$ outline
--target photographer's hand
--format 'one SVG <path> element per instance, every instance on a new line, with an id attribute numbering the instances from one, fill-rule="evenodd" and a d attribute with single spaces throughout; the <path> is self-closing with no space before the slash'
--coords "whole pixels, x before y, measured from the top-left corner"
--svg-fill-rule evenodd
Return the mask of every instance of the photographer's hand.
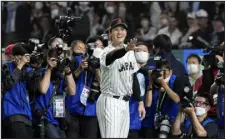
<path id="1" fill-rule="evenodd" d="M 86 59 L 83 59 L 81 62 L 80 66 L 83 71 L 85 69 L 88 68 L 88 63 Z"/>
<path id="2" fill-rule="evenodd" d="M 69 95 L 75 95 L 76 91 L 76 85 L 72 75 L 72 71 L 71 71 L 70 67 L 65 68 L 64 70 L 66 77 L 67 86 L 66 91 L 67 89 L 66 93 L 67 91 Z"/>
<path id="3" fill-rule="evenodd" d="M 195 114 L 195 109 L 192 104 L 189 105 L 192 107 L 188 107 L 184 109 L 184 111 L 187 115 L 192 116 L 190 115 Z"/>
<path id="4" fill-rule="evenodd" d="M 55 67 L 57 66 L 57 59 L 55 58 L 47 58 L 48 68 L 48 69 L 52 69 L 51 70 Z"/>
<path id="5" fill-rule="evenodd" d="M 219 62 L 224 62 L 224 60 L 222 56 L 218 55 L 216 55 L 216 60 L 217 58 Z"/>
<path id="6" fill-rule="evenodd" d="M 29 62 L 29 61 L 26 56 L 20 56 L 22 57 L 18 58 L 19 59 L 15 61 L 17 65 L 17 68 L 21 70 L 25 64 Z"/>

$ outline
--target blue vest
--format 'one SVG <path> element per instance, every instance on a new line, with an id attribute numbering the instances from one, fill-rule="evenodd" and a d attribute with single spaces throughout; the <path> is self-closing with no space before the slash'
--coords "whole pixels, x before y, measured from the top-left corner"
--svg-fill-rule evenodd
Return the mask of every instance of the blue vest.
<path id="1" fill-rule="evenodd" d="M 224 99 L 224 87 L 223 89 L 220 85 L 218 92 L 217 105 L 217 118 L 218 116 L 217 122 L 218 126 L 220 129 L 224 129 L 224 114 L 222 114 L 224 111 L 224 105 L 223 107 Z"/>
<path id="2" fill-rule="evenodd" d="M 146 107 L 146 116 L 144 120 L 142 122 L 142 127 L 147 128 L 154 128 L 154 117 L 156 113 L 158 98 L 158 89 L 154 89 L 153 92 L 152 105 L 150 107 Z M 168 115 L 170 119 L 170 124 L 172 124 L 176 117 L 178 112 L 178 108 L 179 104 L 174 103 L 172 99 L 170 99 L 167 95 L 167 97 L 164 101 L 162 108 L 162 112 L 161 110 L 162 115 Z M 176 75 L 172 75 L 169 82 L 169 86 L 173 91 L 174 87 L 174 82 L 176 78 Z"/>
<path id="3" fill-rule="evenodd" d="M 87 77 L 87 82 L 86 86 L 91 87 L 93 77 L 93 73 L 89 72 L 87 73 L 86 71 L 82 71 L 77 79 L 75 79 L 76 85 L 76 94 L 73 96 L 67 96 L 66 99 L 66 105 L 69 111 L 70 112 L 74 114 L 84 115 L 89 116 L 96 116 L 96 101 L 93 103 L 87 101 L 87 106 L 84 106 L 80 101 L 80 97 L 83 89 L 85 85 L 85 80 Z M 75 58 L 78 62 L 80 66 L 82 59 L 82 57 L 81 56 L 76 56 Z"/>
<path id="4" fill-rule="evenodd" d="M 3 120 L 8 117 L 11 116 L 19 114 L 27 116 L 30 120 L 32 120 L 31 107 L 30 109 L 29 98 L 27 92 L 26 85 L 26 81 L 20 82 L 22 81 L 18 81 L 14 86 L 5 92 L 2 101 L 2 118 Z M 16 67 L 14 65 L 12 62 L 9 62 L 7 63 L 9 67 L 10 73 L 12 73 Z M 28 69 L 27 70 L 28 72 Z"/>
<path id="5" fill-rule="evenodd" d="M 189 131 L 191 124 L 191 120 L 189 119 L 185 121 L 185 126 L 184 133 L 187 135 Z M 215 121 L 209 118 L 208 118 L 201 124 L 204 128 L 209 122 L 213 122 Z"/>
<path id="6" fill-rule="evenodd" d="M 35 99 L 35 109 L 38 110 L 44 110 L 46 109 L 48 108 L 48 111 L 47 112 L 45 115 L 46 120 L 47 119 L 49 123 L 51 123 L 55 125 L 59 125 L 58 120 L 54 118 L 53 113 L 53 109 L 52 104 L 49 108 L 48 107 L 50 100 L 53 94 L 54 93 L 55 93 L 53 89 L 53 84 L 50 80 L 50 84 L 46 94 L 42 94 Z M 58 90 L 59 94 L 63 94 L 63 90 L 64 80 L 61 74 L 62 73 L 58 73 L 58 75 L 60 78 L 60 84 L 58 88 Z M 46 69 L 42 69 L 42 73 L 45 74 Z"/>

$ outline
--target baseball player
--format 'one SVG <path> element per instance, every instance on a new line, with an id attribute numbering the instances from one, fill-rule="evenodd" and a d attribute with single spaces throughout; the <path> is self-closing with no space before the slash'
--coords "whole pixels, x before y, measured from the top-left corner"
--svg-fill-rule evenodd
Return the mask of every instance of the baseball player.
<path id="1" fill-rule="evenodd" d="M 137 62 L 135 56 L 134 50 L 140 49 L 136 45 L 136 39 L 132 40 L 126 46 L 124 43 L 125 38 L 127 35 L 127 31 L 128 25 L 120 19 L 116 19 L 111 22 L 111 25 L 109 35 L 111 42 L 111 44 L 106 47 L 103 51 L 100 61 L 101 65 L 101 74 L 102 78 L 100 86 L 102 92 L 97 102 L 96 111 L 97 109 L 97 116 L 99 124 L 102 139 L 103 138 L 127 138 L 128 136 L 130 120 L 129 105 L 129 101 L 130 97 L 133 93 L 132 87 L 138 81 L 137 77 L 134 73 L 139 70 L 140 66 Z M 143 102 L 139 93 L 136 97 L 142 109 L 141 117 L 142 119 L 145 112 Z M 139 82 L 138 85 L 139 88 Z"/>

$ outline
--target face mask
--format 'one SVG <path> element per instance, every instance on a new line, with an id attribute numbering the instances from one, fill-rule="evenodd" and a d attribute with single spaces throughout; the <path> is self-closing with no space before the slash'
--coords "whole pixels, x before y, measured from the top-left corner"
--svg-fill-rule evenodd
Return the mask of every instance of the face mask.
<path id="1" fill-rule="evenodd" d="M 135 56 L 138 63 L 143 64 L 147 63 L 147 62 L 149 58 L 149 54 L 146 52 L 140 51 L 142 52 L 135 52 Z"/>
<path id="2" fill-rule="evenodd" d="M 59 10 L 60 9 L 55 9 L 51 10 L 51 17 L 54 18 L 57 16 L 58 16 Z"/>
<path id="3" fill-rule="evenodd" d="M 85 12 L 89 10 L 90 9 L 89 6 L 85 5 L 81 5 L 80 7 L 79 5 L 79 9 L 83 12 Z"/>
<path id="4" fill-rule="evenodd" d="M 41 2 L 36 2 L 35 4 L 35 8 L 39 10 L 42 9 L 43 5 L 43 3 Z"/>
<path id="5" fill-rule="evenodd" d="M 198 71 L 198 65 L 196 64 L 189 64 L 191 65 L 187 65 L 189 66 L 187 67 L 190 74 L 195 73 L 199 72 Z"/>
<path id="6" fill-rule="evenodd" d="M 58 4 L 59 5 L 63 7 L 67 7 L 67 4 L 69 3 L 65 2 L 57 2 Z"/>
<path id="7" fill-rule="evenodd" d="M 110 6 L 106 8 L 106 10 L 109 14 L 113 14 L 115 10 L 113 6 Z"/>
<path id="8" fill-rule="evenodd" d="M 163 80 L 167 83 L 168 83 L 170 79 L 171 76 L 170 76 L 165 79 Z"/>
<path id="9" fill-rule="evenodd" d="M 96 48 L 95 50 L 94 48 L 93 55 L 94 56 L 97 58 L 101 58 L 101 55 L 103 51 L 101 48 Z"/>
<path id="10" fill-rule="evenodd" d="M 161 19 L 161 25 L 167 25 L 168 24 L 168 20 L 166 19 Z"/>
<path id="11" fill-rule="evenodd" d="M 142 21 L 141 23 L 142 27 L 148 27 L 149 25 L 148 21 Z"/>
<path id="12" fill-rule="evenodd" d="M 205 108 L 197 107 L 195 107 L 195 111 L 197 116 L 200 116 L 206 113 L 207 112 Z"/>
<path id="13" fill-rule="evenodd" d="M 126 7 L 122 6 L 119 7 L 119 12 L 121 13 L 125 13 L 126 11 Z"/>

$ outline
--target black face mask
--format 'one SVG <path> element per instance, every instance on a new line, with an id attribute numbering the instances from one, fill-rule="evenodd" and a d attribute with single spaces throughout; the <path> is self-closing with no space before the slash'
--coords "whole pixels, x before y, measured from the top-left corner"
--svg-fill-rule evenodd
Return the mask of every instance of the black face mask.
<path id="1" fill-rule="evenodd" d="M 82 53 L 81 53 L 73 52 L 72 55 L 75 56 L 80 56 L 84 54 Z"/>

